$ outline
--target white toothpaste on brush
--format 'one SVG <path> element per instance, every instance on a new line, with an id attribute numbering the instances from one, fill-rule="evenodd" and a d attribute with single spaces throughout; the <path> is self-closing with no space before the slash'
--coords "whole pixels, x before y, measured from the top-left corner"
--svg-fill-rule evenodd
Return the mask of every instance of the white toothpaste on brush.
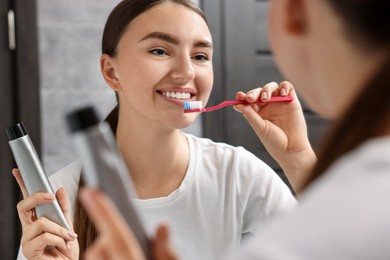
<path id="1" fill-rule="evenodd" d="M 193 101 L 191 102 L 184 102 L 184 110 L 200 109 L 204 108 L 203 107 L 202 101 Z"/>

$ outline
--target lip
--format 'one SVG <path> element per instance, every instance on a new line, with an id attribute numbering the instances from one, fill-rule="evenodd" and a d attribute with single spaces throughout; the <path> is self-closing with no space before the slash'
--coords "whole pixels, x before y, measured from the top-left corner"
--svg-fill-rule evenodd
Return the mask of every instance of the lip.
<path id="1" fill-rule="evenodd" d="M 181 100 L 168 98 L 162 95 L 161 95 L 166 101 L 181 107 L 184 109 L 184 102 L 187 102 L 191 100 Z"/>

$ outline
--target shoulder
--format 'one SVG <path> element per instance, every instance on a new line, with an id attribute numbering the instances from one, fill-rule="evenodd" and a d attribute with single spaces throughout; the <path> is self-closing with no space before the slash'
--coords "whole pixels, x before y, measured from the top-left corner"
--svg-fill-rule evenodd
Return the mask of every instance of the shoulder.
<path id="1" fill-rule="evenodd" d="M 356 149 L 344 156 L 334 163 L 334 165 L 330 168 L 328 172 L 347 172 L 351 170 L 355 170 L 358 172 L 366 173 L 376 171 L 387 171 L 390 166 L 390 160 L 389 156 L 390 152 L 390 137 L 383 137 L 381 138 L 374 138 L 363 143 Z"/>
<path id="2" fill-rule="evenodd" d="M 364 143 L 335 162 L 324 175 L 309 187 L 302 195 L 299 207 L 280 218 L 272 219 L 258 234 L 257 238 L 252 242 L 251 246 L 246 248 L 244 255 L 248 253 L 266 258 L 268 256 L 267 251 L 276 257 L 281 250 L 289 255 L 289 259 L 332 259 L 345 257 L 351 259 L 386 259 L 390 257 L 387 243 L 378 243 L 378 241 L 390 241 L 390 207 L 386 202 L 386 198 L 390 197 L 390 157 L 390 138 L 375 138 Z M 357 231 L 360 236 L 355 236 Z"/>
<path id="3" fill-rule="evenodd" d="M 390 170 L 390 160 L 389 156 L 390 152 L 390 137 L 373 138 L 366 141 L 353 150 L 336 160 L 317 181 L 310 186 L 305 193 L 313 194 L 321 193 L 323 189 L 328 189 L 328 187 L 332 187 L 334 189 L 341 189 L 337 192 L 343 193 L 346 188 L 356 188 L 360 185 L 367 187 L 371 183 L 373 186 L 375 182 L 382 183 L 387 177 Z"/>

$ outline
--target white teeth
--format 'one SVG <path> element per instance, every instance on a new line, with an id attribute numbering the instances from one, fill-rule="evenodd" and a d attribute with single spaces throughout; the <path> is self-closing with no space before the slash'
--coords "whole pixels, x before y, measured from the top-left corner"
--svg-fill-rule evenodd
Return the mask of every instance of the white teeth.
<path id="1" fill-rule="evenodd" d="M 191 94 L 189 93 L 173 92 L 162 92 L 163 95 L 169 98 L 182 99 L 189 99 L 191 98 Z"/>

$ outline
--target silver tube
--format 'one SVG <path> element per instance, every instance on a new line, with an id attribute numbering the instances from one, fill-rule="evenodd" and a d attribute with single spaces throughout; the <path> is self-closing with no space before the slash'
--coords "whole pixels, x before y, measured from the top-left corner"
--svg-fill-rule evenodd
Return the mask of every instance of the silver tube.
<path id="1" fill-rule="evenodd" d="M 5 128 L 7 134 L 10 146 L 15 160 L 21 174 L 21 176 L 26 187 L 28 195 L 38 192 L 45 192 L 54 194 L 53 190 L 39 158 L 37 154 L 34 146 L 22 123 L 20 123 L 12 127 Z M 57 199 L 56 199 L 51 203 L 38 205 L 35 209 L 37 217 L 44 217 L 69 230 L 71 230 L 62 211 Z"/>
<path id="2" fill-rule="evenodd" d="M 87 186 L 101 189 L 111 198 L 135 235 L 141 246 L 147 259 L 151 259 L 150 242 L 147 236 L 140 218 L 131 200 L 136 197 L 133 183 L 125 163 L 117 147 L 115 139 L 110 127 L 106 122 L 100 123 L 93 108 L 89 107 L 84 109 L 78 110 L 68 115 L 67 119 L 72 132 L 72 136 L 74 147 L 82 162 L 83 166 L 82 175 Z"/>

